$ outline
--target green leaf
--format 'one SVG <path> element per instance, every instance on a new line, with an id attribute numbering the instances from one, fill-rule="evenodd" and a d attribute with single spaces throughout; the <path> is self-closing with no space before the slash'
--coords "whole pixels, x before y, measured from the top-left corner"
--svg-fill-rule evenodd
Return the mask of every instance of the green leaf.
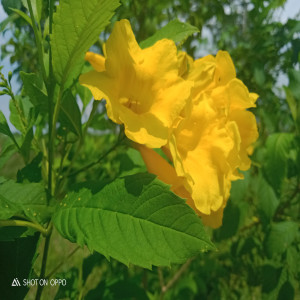
<path id="1" fill-rule="evenodd" d="M 78 94 L 82 102 L 83 106 L 83 111 L 86 107 L 91 101 L 93 97 L 89 89 L 83 86 L 78 83 L 76 85 L 76 91 Z"/>
<path id="2" fill-rule="evenodd" d="M 48 110 L 48 100 L 45 87 L 44 88 L 42 79 L 35 74 L 33 73 L 26 73 L 21 71 L 20 76 L 23 82 L 23 88 L 26 94 L 29 98 L 31 103 L 37 108 L 40 113 L 45 114 Z"/>
<path id="3" fill-rule="evenodd" d="M 11 11 L 12 7 L 14 9 L 21 9 L 21 1 L 19 0 L 2 0 L 1 3 L 4 10 L 8 15 L 12 14 L 12 9 Z"/>
<path id="4" fill-rule="evenodd" d="M 16 96 L 15 99 L 16 103 L 19 107 L 19 108 L 22 112 L 26 121 L 28 127 L 32 126 L 33 124 L 34 118 L 33 109 L 32 111 L 33 106 L 28 97 L 22 97 Z M 17 129 L 25 136 L 27 132 L 28 128 L 24 125 L 22 118 L 13 100 L 11 99 L 9 104 L 10 114 L 10 120 L 11 122 L 15 127 Z"/>
<path id="5" fill-rule="evenodd" d="M 59 121 L 60 121 L 62 126 L 73 132 L 79 136 L 80 136 L 82 132 L 81 129 L 81 113 L 76 100 L 75 98 L 70 91 L 67 91 L 64 95 L 63 99 L 62 100 L 61 108 L 59 117 Z"/>
<path id="6" fill-rule="evenodd" d="M 12 143 L 10 140 L 7 140 L 5 144 L 2 145 L 2 149 L 0 155 L 0 169 L 2 169 L 2 168 L 12 156 L 12 155 L 16 153 L 17 151 L 16 147 Z"/>
<path id="7" fill-rule="evenodd" d="M 142 48 L 146 48 L 151 46 L 157 42 L 157 41 L 165 38 L 168 39 L 172 40 L 176 43 L 182 44 L 189 36 L 195 33 L 199 32 L 199 29 L 189 24 L 180 22 L 179 20 L 175 19 L 170 22 L 165 26 L 159 30 L 153 35 L 140 43 L 140 47 Z"/>
<path id="8" fill-rule="evenodd" d="M 94 44 L 105 27 L 113 15 L 114 10 L 119 6 L 118 0 L 92 0 L 88 1 L 74 0 L 61 0 L 53 17 L 54 22 L 53 27 L 53 33 L 51 36 L 51 46 L 53 54 L 53 68 L 56 79 L 64 88 L 68 88 L 79 75 L 84 62 L 84 56 L 86 51 Z"/>
<path id="9" fill-rule="evenodd" d="M 27 14 L 22 11 L 18 9 L 10 8 L 11 10 L 21 17 L 32 27 L 32 22 L 30 18 Z"/>
<path id="10" fill-rule="evenodd" d="M 286 95 L 286 99 L 288 103 L 292 116 L 295 122 L 297 119 L 297 102 L 293 95 L 291 91 L 288 87 L 284 87 L 284 90 Z"/>
<path id="11" fill-rule="evenodd" d="M 33 128 L 30 128 L 27 132 L 24 138 L 22 145 L 20 149 L 20 151 L 23 156 L 26 163 L 28 162 L 30 154 L 31 144 L 32 141 L 34 136 L 33 133 Z"/>
<path id="12" fill-rule="evenodd" d="M 43 0 L 30 0 L 31 2 L 33 13 L 35 21 L 39 23 L 41 19 L 43 4 Z M 22 0 L 22 2 L 25 8 L 29 11 L 28 5 L 26 0 Z"/>
<path id="13" fill-rule="evenodd" d="M 66 272 L 61 273 L 56 275 L 56 278 L 60 279 L 64 279 L 67 281 L 67 285 L 60 285 L 56 295 L 55 296 L 54 300 L 67 299 L 79 299 L 78 290 L 79 282 L 78 284 L 79 278 L 78 269 L 74 267 L 71 268 L 71 269 Z"/>
<path id="14" fill-rule="evenodd" d="M 1 22 L 0 23 L 0 32 L 3 32 L 7 25 L 10 23 L 14 22 L 18 17 L 18 16 L 14 14 L 9 16 Z"/>
<path id="15" fill-rule="evenodd" d="M 81 245 L 86 244 L 90 250 L 96 250 L 107 257 L 112 257 L 128 265 L 130 263 L 144 267 L 149 268 L 153 265 L 162 266 L 168 266 L 172 263 L 181 263 L 199 252 L 214 248 L 199 218 L 191 208 L 184 201 L 169 190 L 169 186 L 161 182 L 150 174 L 138 174 L 118 179 L 106 186 L 99 192 L 93 195 L 86 188 L 77 193 L 71 193 L 62 201 L 60 209 L 53 215 L 53 223 L 62 236 Z"/>
<path id="16" fill-rule="evenodd" d="M 277 286 L 278 285 L 282 270 L 282 268 L 276 268 L 273 266 L 269 264 L 265 264 L 267 265 L 263 265 L 261 270 L 262 274 L 262 292 L 265 293 L 269 293 L 274 290 Z"/>
<path id="17" fill-rule="evenodd" d="M 294 300 L 295 298 L 295 293 L 293 285 L 289 282 L 291 281 L 286 281 L 281 287 L 279 291 L 279 292 L 277 300 Z"/>
<path id="18" fill-rule="evenodd" d="M 115 159 L 117 162 L 117 159 L 120 163 L 119 177 L 136 174 L 137 173 L 145 172 L 148 170 L 147 169 L 140 153 L 140 152 L 132 148 L 129 148 L 125 153 L 120 153 Z"/>
<path id="19" fill-rule="evenodd" d="M 271 257 L 275 254 L 280 254 L 286 251 L 287 249 L 295 239 L 297 235 L 298 231 L 298 224 L 294 222 L 290 221 L 282 221 L 284 222 L 274 223 L 272 224 L 270 230 L 267 235 L 266 238 L 265 243 L 266 251 L 269 257 Z"/>
<path id="20" fill-rule="evenodd" d="M 0 243 L 0 262 L 1 268 L 0 277 L 0 281 L 1 299 L 24 299 L 26 294 L 28 290 L 28 286 L 23 286 L 23 279 L 29 279 L 34 259 L 39 237 L 39 233 L 37 233 L 33 236 L 24 238 L 20 238 L 15 241 L 3 242 L 2 240 Z M 21 286 L 12 286 L 12 283 L 15 278 L 18 278 Z"/>
<path id="21" fill-rule="evenodd" d="M 12 180 L 8 180 L 0 184 L 0 219 L 5 220 L 10 218 L 13 216 L 22 214 L 31 220 L 35 221 L 41 224 L 45 223 L 49 219 L 52 209 L 51 207 L 47 207 L 46 194 L 42 184 L 34 183 L 22 183 L 24 184 L 16 183 Z"/>
<path id="22" fill-rule="evenodd" d="M 0 113 L 0 132 L 10 137 L 13 142 L 14 142 L 17 147 L 18 147 L 18 145 L 10 129 L 6 119 L 3 113 L 2 112 L 1 110 Z"/>
<path id="23" fill-rule="evenodd" d="M 259 176 L 258 178 L 257 197 L 257 207 L 261 217 L 262 222 L 266 225 L 270 224 L 269 223 L 272 219 L 277 208 L 279 204 L 279 200 L 271 186 L 267 183 L 263 176 Z"/>
<path id="24" fill-rule="evenodd" d="M 17 175 L 17 179 L 18 183 L 20 183 L 26 180 L 27 180 L 30 182 L 40 182 L 42 179 L 41 168 L 41 164 L 43 156 L 42 152 L 40 152 L 37 156 L 33 158 L 31 162 L 22 169 L 18 171 Z"/>
<path id="25" fill-rule="evenodd" d="M 267 180 L 273 188 L 275 192 L 279 195 L 281 190 L 282 183 L 287 174 L 288 155 L 291 145 L 293 138 L 293 134 L 287 133 L 274 133 L 269 136 L 266 142 L 266 152 L 265 161 L 263 166 L 263 170 Z"/>

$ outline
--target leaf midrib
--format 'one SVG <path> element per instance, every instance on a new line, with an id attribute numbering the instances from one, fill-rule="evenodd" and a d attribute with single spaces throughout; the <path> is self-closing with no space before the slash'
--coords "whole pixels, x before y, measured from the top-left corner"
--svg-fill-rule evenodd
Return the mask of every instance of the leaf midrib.
<path id="1" fill-rule="evenodd" d="M 144 219 L 140 217 L 136 217 L 126 213 L 114 211 L 114 210 L 100 208 L 98 207 L 69 207 L 71 208 L 66 208 L 58 212 L 58 214 L 61 213 L 61 214 L 65 212 L 63 211 L 70 210 L 76 210 L 80 209 L 85 210 L 91 210 L 96 211 L 94 210 L 99 210 L 111 213 L 115 213 L 133 218 L 140 221 L 141 220 L 144 222 L 146 222 L 159 227 L 180 233 L 181 234 L 185 235 L 190 238 L 196 239 L 198 241 L 200 240 L 209 246 L 213 248 L 213 245 L 206 241 L 201 238 L 195 236 L 173 228 L 170 228 L 146 219 Z M 195 222 L 191 223 L 194 224 Z"/>

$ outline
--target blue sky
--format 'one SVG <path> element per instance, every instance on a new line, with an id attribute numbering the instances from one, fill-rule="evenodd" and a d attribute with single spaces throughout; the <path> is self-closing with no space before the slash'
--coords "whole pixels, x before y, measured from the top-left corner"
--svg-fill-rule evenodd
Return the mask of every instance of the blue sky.
<path id="1" fill-rule="evenodd" d="M 276 17 L 282 22 L 286 22 L 288 18 L 294 18 L 298 13 L 298 17 L 299 17 L 300 11 L 300 0 L 287 0 L 287 1 L 283 9 L 278 10 Z M 0 96 L 0 109 L 6 116 L 8 120 L 9 112 L 9 97 L 5 95 L 6 96 Z M 6 76 L 9 71 L 15 69 L 13 68 L 15 67 L 10 65 L 9 59 L 5 59 L 5 60 L 0 62 L 0 65 L 3 65 L 4 67 L 2 71 L 5 75 Z M 2 22 L 7 16 L 2 7 L 2 5 L 0 5 L 0 22 Z M 7 33 L 3 36 L 1 33 L 0 38 L 0 47 L 8 38 L 9 40 L 9 33 Z M 17 83 L 16 83 L 14 79 L 12 80 L 13 90 L 16 91 L 19 87 Z M 283 81 L 285 81 L 285 78 L 282 78 Z"/>

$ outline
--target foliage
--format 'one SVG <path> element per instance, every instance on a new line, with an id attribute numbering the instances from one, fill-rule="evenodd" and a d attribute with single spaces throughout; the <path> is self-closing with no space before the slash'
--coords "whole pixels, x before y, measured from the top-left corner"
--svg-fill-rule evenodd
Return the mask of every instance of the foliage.
<path id="1" fill-rule="evenodd" d="M 296 299 L 299 295 L 300 264 L 299 205 L 300 177 L 300 99 L 299 44 L 300 20 L 290 19 L 283 24 L 274 17 L 286 1 L 193 1 L 150 0 L 146 2 L 134 0 L 111 1 L 103 0 L 85 1 L 54 0 L 14 1 L 0 2 L 9 17 L 0 24 L 1 34 L 10 34 L 9 40 L 1 45 L 2 59 L 8 57 L 17 67 L 5 77 L 1 70 L 0 93 L 10 98 L 10 115 L 6 116 L 0 111 L 0 218 L 0 262 L 6 272 L 0 272 L 1 299 L 45 298 L 47 292 L 54 299 L 68 298 L 75 299 L 228 299 Z M 168 186 L 148 174 L 140 154 L 124 136 L 124 128 L 108 120 L 103 102 L 93 101 L 89 91 L 77 83 L 80 73 L 89 69 L 84 63 L 84 54 L 90 47 L 99 53 L 110 32 L 114 22 L 123 18 L 129 19 L 141 47 L 148 47 L 161 38 L 171 38 L 191 55 L 197 56 L 210 46 L 213 53 L 222 48 L 230 53 L 236 66 L 238 77 L 244 81 L 250 90 L 260 94 L 257 108 L 252 110 L 257 116 L 260 134 L 252 156 L 252 168 L 244 174 L 244 180 L 233 182 L 230 199 L 225 209 L 222 228 L 208 231 L 185 202 L 170 191 Z M 54 287 L 11 288 L 12 279 L 20 278 L 67 278 L 67 286 Z M 204 30 L 209 30 L 213 38 L 212 47 L 201 36 Z M 13 92 L 12 75 L 21 83 L 21 91 Z M 288 84 L 282 87 L 278 76 L 287 76 Z M 92 252 L 73 245 L 68 240 L 82 246 L 87 245 Z"/>

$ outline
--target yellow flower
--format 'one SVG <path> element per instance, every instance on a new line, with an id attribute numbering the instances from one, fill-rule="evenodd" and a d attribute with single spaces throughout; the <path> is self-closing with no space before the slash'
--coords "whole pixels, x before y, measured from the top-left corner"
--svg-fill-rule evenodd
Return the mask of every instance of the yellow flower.
<path id="1" fill-rule="evenodd" d="M 96 101 L 105 98 L 108 117 L 118 124 L 124 124 L 127 137 L 136 142 L 154 148 L 158 148 L 166 144 L 171 131 L 180 113 L 190 97 L 192 82 L 186 80 L 179 76 L 179 62 L 176 45 L 173 41 L 165 39 L 159 41 L 149 48 L 141 49 L 136 41 L 129 22 L 125 19 L 115 23 L 114 28 L 105 46 L 105 57 L 91 53 L 87 53 L 86 58 L 92 65 L 95 70 L 80 76 L 80 83 L 90 89 Z"/>
<path id="2" fill-rule="evenodd" d="M 183 75 L 189 80 L 195 80 L 195 87 L 192 93 L 193 98 L 188 108 L 183 111 L 178 126 L 173 131 L 168 145 L 177 175 L 184 178 L 184 186 L 193 201 L 192 205 L 202 216 L 203 222 L 213 227 L 221 226 L 223 211 L 230 194 L 231 181 L 243 177 L 237 170 L 248 170 L 251 162 L 248 156 L 252 148 L 252 144 L 258 137 L 256 122 L 254 115 L 245 109 L 255 107 L 256 94 L 251 94 L 243 83 L 236 78 L 234 67 L 228 52 L 219 51 L 216 58 L 210 56 L 197 60 L 189 66 L 188 72 Z"/>

